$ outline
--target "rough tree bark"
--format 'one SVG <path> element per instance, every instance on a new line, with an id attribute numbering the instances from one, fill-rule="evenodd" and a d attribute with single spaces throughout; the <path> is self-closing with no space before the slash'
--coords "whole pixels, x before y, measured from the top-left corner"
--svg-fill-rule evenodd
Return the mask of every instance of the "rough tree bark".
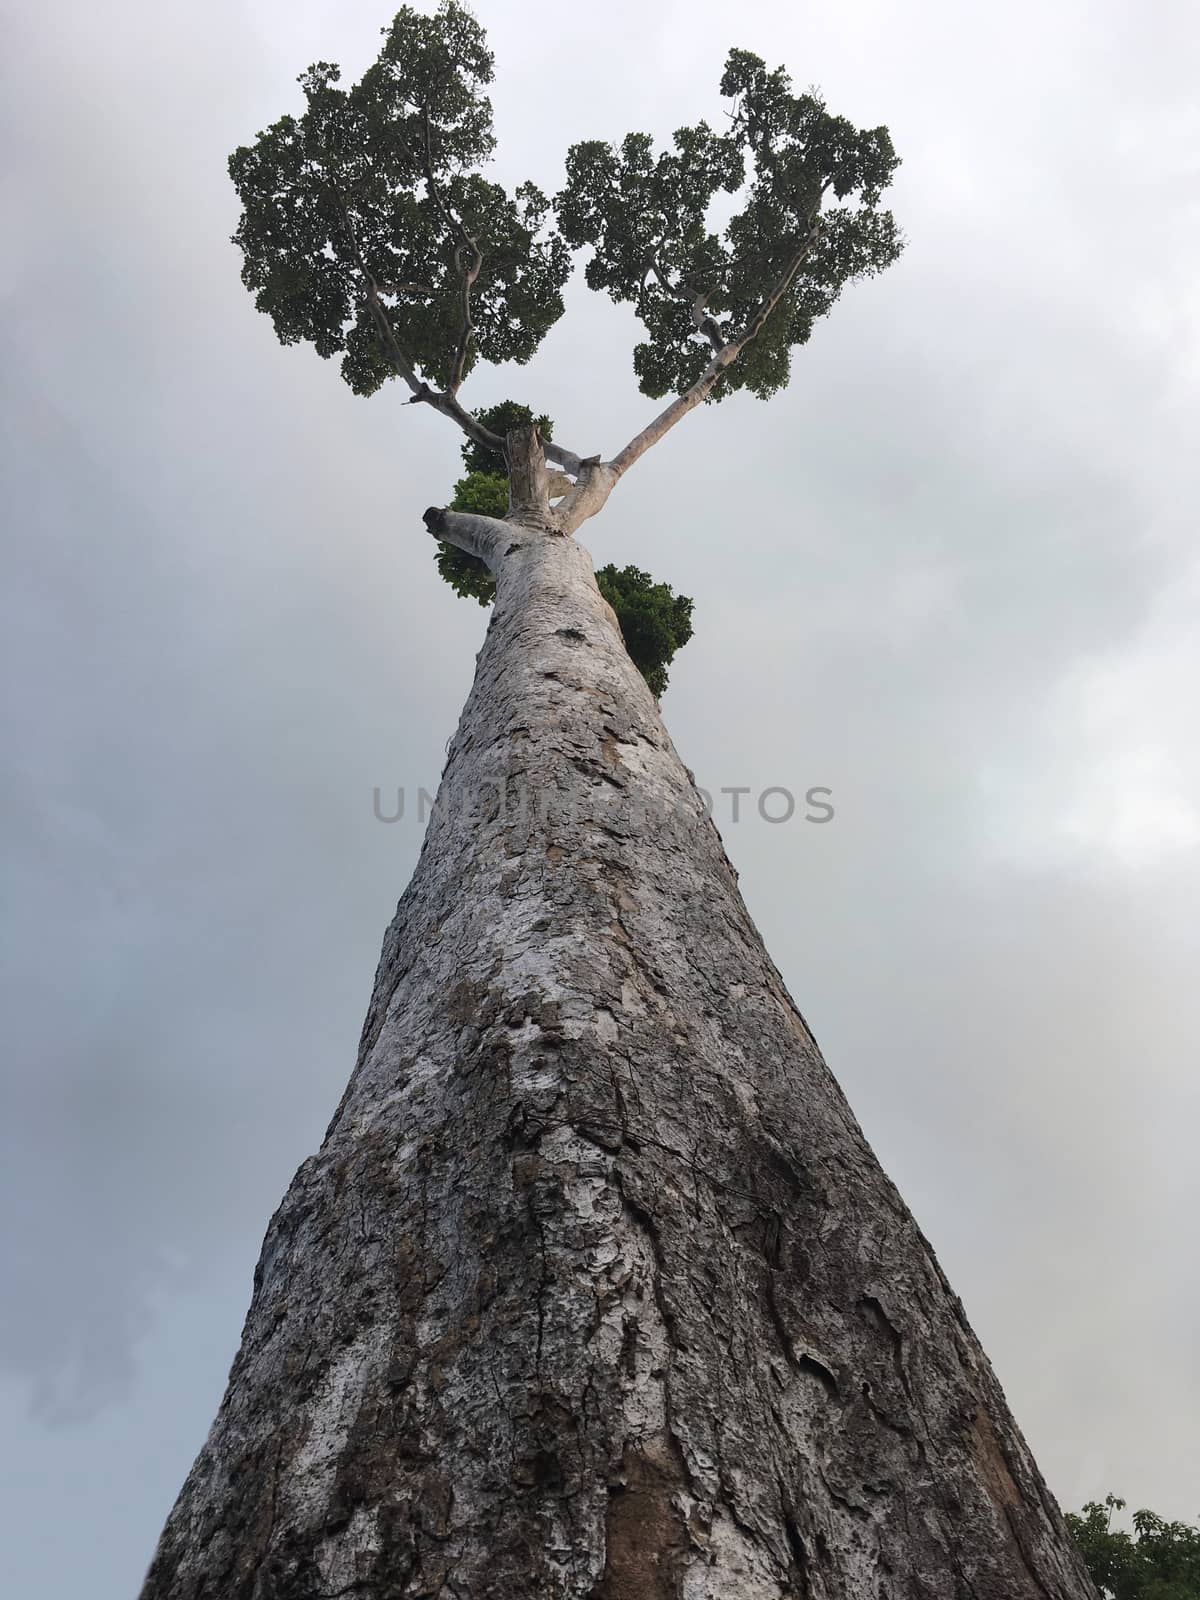
<path id="1" fill-rule="evenodd" d="M 486 556 L 498 579 L 498 598 L 417 869 L 387 933 L 355 1071 L 319 1152 L 303 1164 L 267 1233 L 240 1350 L 216 1422 L 166 1526 L 142 1600 L 408 1600 L 859 1600 L 1081 1600 L 1095 1593 L 984 1356 L 926 1241 L 873 1155 L 750 921 L 722 846 L 575 539 L 553 530 L 535 440 L 509 522 L 431 515 L 436 532 Z"/>

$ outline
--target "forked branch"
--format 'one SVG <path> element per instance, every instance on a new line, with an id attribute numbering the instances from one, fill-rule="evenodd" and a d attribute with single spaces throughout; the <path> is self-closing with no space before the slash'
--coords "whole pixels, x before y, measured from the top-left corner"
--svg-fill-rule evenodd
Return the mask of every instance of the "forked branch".
<path id="1" fill-rule="evenodd" d="M 705 310 L 712 291 L 703 291 L 692 299 L 692 321 L 713 347 L 713 358 L 696 382 L 662 411 L 608 463 L 595 456 L 585 460 L 547 440 L 544 455 L 576 480 L 573 484 L 560 477 L 553 497 L 561 502 L 551 518 L 563 532 L 572 532 L 601 509 L 622 475 L 683 418 L 705 400 L 722 375 L 758 337 L 822 235 L 819 215 L 781 274 L 740 333 L 727 340 Z M 450 383 L 446 391 L 435 390 L 418 376 L 415 366 L 400 344 L 381 296 L 381 288 L 361 257 L 352 219 L 338 190 L 333 189 L 357 266 L 366 284 L 368 308 L 390 362 L 412 392 L 412 403 L 424 403 L 451 419 L 473 441 L 503 456 L 504 440 L 481 425 L 456 399 L 473 329 L 470 316 L 470 292 L 483 262 L 477 244 L 443 203 L 432 177 L 429 126 L 426 116 L 426 169 L 431 197 L 448 225 L 459 233 L 458 259 L 463 283 L 463 325 Z M 496 530 L 506 525 L 493 519 L 431 508 L 424 517 L 430 531 L 493 564 L 498 551 Z M 651 267 L 667 291 L 684 296 L 692 291 L 671 285 L 656 258 Z"/>
<path id="2" fill-rule="evenodd" d="M 677 397 L 613 459 L 605 463 L 599 456 L 583 460 L 549 441 L 544 446 L 544 455 L 576 479 L 573 484 L 556 474 L 553 497 L 559 502 L 550 519 L 563 533 L 571 533 L 601 510 L 623 474 L 683 418 L 705 400 L 722 375 L 755 340 L 792 285 L 803 264 L 821 238 L 821 221 L 816 219 L 781 274 L 740 333 L 721 343 L 716 323 L 702 314 L 709 293 L 696 298 L 692 311 L 698 327 L 714 345 L 714 356 L 700 377 L 684 394 Z M 425 403 L 453 419 L 469 438 L 502 454 L 504 441 L 481 426 L 458 402 L 453 392 L 439 393 L 420 381 L 399 345 L 373 280 L 363 267 L 368 284 L 369 302 L 385 345 L 397 369 L 413 390 L 413 401 Z M 424 518 L 430 531 L 493 564 L 499 552 L 497 530 L 508 526 L 494 519 L 431 509 Z"/>
<path id="3" fill-rule="evenodd" d="M 723 349 L 724 341 L 720 327 L 712 317 L 707 314 L 707 305 L 715 290 L 711 288 L 697 292 L 682 283 L 676 285 L 671 283 L 656 254 L 650 262 L 650 267 L 661 286 L 670 294 L 678 298 L 691 300 L 691 315 L 694 326 L 709 342 L 715 353 Z"/>

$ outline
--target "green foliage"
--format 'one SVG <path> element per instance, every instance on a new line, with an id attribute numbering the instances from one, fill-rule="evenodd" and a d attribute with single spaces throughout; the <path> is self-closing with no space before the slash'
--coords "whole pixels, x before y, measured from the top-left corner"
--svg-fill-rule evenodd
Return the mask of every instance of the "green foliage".
<path id="1" fill-rule="evenodd" d="M 553 434 L 553 424 L 546 415 L 535 416 L 530 408 L 519 403 L 506 400 L 478 412 L 477 419 L 488 431 L 502 439 L 510 430 L 522 427 L 536 426 L 543 442 L 550 440 Z M 481 445 L 469 440 L 461 447 L 462 458 L 469 472 L 477 472 L 491 474 L 504 473 L 503 457 Z"/>
<path id="2" fill-rule="evenodd" d="M 1109 1494 L 1102 1505 L 1094 1501 L 1085 1505 L 1081 1514 L 1067 1513 L 1066 1520 L 1082 1554 L 1091 1577 L 1102 1593 L 1116 1600 L 1200 1600 L 1200 1528 L 1181 1522 L 1169 1523 L 1146 1509 L 1133 1513 L 1134 1535 L 1111 1529 L 1112 1511 L 1123 1509 L 1126 1502 Z"/>
<path id="3" fill-rule="evenodd" d="M 676 131 L 672 148 L 656 154 L 649 136 L 632 132 L 616 148 L 600 140 L 576 144 L 567 155 L 566 184 L 555 200 L 561 234 L 547 228 L 550 201 L 528 182 L 509 192 L 481 175 L 494 147 L 490 101 L 493 61 L 480 25 L 458 0 L 441 0 L 432 16 L 404 6 L 387 30 L 381 55 L 354 87 L 342 90 L 337 66 L 318 62 L 300 78 L 307 104 L 302 117 L 285 116 L 230 158 L 229 169 L 244 208 L 235 239 L 244 253 L 243 279 L 285 344 L 309 341 L 324 358 L 340 355 L 343 376 L 357 394 L 371 394 L 394 372 L 397 350 L 420 381 L 455 390 L 476 360 L 526 362 L 560 314 L 572 247 L 592 247 L 586 275 L 589 285 L 635 307 L 649 337 L 635 349 L 634 364 L 643 392 L 656 397 L 686 390 L 703 372 L 717 343 L 746 331 L 820 223 L 815 242 L 759 331 L 711 390 L 710 400 L 744 386 L 765 399 L 787 383 L 791 355 L 851 281 L 879 272 L 896 259 L 902 244 L 893 217 L 878 206 L 898 164 L 887 128 L 861 130 L 829 112 L 817 92 L 793 93 L 788 75 L 743 49 L 730 51 L 719 90 L 733 103 L 727 130 L 718 134 L 705 121 Z M 711 204 L 720 193 L 738 196 L 740 207 L 721 233 L 708 226 Z M 394 347 L 381 333 L 367 289 L 374 284 L 395 333 Z"/>
<path id="4" fill-rule="evenodd" d="M 454 495 L 451 504 L 454 509 L 502 519 L 509 509 L 508 482 L 504 473 L 472 471 L 456 482 Z"/>
<path id="5" fill-rule="evenodd" d="M 830 114 L 817 93 L 794 95 L 785 71 L 768 72 L 760 57 L 735 49 L 729 55 L 720 88 L 735 103 L 729 132 L 718 136 L 703 122 L 675 133 L 673 150 L 654 155 L 650 136 L 630 133 L 617 150 L 600 140 L 574 145 L 568 153 L 566 186 L 555 201 L 562 233 L 572 246 L 595 246 L 585 273 L 590 286 L 633 305 L 650 338 L 635 349 L 634 363 L 643 393 L 656 397 L 685 390 L 700 377 L 714 352 L 696 328 L 692 310 L 701 302 L 723 340 L 745 327 L 781 277 L 821 213 L 821 236 L 759 335 L 714 387 L 712 400 L 742 386 L 765 399 L 787 384 L 791 349 L 808 341 L 815 320 L 829 311 L 847 283 L 879 272 L 896 260 L 903 246 L 893 216 L 877 206 L 899 163 L 886 127 L 858 131 L 848 120 Z M 743 206 L 719 236 L 705 221 L 715 195 L 740 191 L 750 169 Z M 827 193 L 842 203 L 820 210 Z"/>
<path id="6" fill-rule="evenodd" d="M 481 26 L 457 0 L 443 0 L 431 17 L 403 7 L 386 34 L 382 54 L 357 85 L 342 91 L 337 66 L 319 62 L 300 78 L 308 106 L 301 118 L 285 116 L 230 158 L 229 170 L 245 210 L 234 239 L 244 254 L 242 278 L 286 345 L 308 340 L 325 359 L 341 353 L 343 377 L 357 394 L 370 394 L 395 373 L 365 300 L 365 273 L 376 280 L 403 349 L 419 375 L 436 385 L 450 385 L 462 331 L 463 263 L 473 239 L 484 259 L 470 297 L 475 335 L 465 351 L 464 372 L 477 360 L 526 362 L 563 310 L 561 289 L 570 271 L 570 254 L 562 238 L 544 228 L 550 202 L 530 183 L 510 194 L 477 171 L 493 150 L 491 106 L 482 89 L 492 80 L 492 61 Z"/>
<path id="7" fill-rule="evenodd" d="M 720 277 L 725 256 L 719 239 L 705 228 L 705 216 L 718 191 L 735 192 L 744 180 L 744 162 L 734 139 L 718 136 L 703 122 L 675 133 L 675 151 L 654 156 L 650 135 L 629 134 L 617 151 L 601 140 L 573 145 L 566 156 L 567 185 L 554 201 L 563 234 L 572 246 L 593 245 L 596 250 L 584 273 L 589 287 L 606 292 L 617 302 L 631 302 L 652 339 L 635 350 L 635 365 L 643 392 L 657 396 L 687 388 L 702 372 L 712 352 L 707 343 L 698 340 L 690 304 L 696 293 Z"/>
<path id="8" fill-rule="evenodd" d="M 849 282 L 884 270 L 902 249 L 894 219 L 878 206 L 898 164 L 886 127 L 863 130 L 829 113 L 817 93 L 793 94 L 788 76 L 744 50 L 730 51 L 719 89 L 733 104 L 727 131 L 717 134 L 705 121 L 676 132 L 672 149 L 656 154 L 647 134 L 629 134 L 616 149 L 600 140 L 575 145 L 568 153 L 566 185 L 555 200 L 560 234 L 547 225 L 551 202 L 529 182 L 509 193 L 480 172 L 495 148 L 489 99 L 494 64 L 481 26 L 458 0 L 440 0 L 431 16 L 404 6 L 384 33 L 384 49 L 356 85 L 343 90 L 337 65 L 317 62 L 299 79 L 307 105 L 301 117 L 285 116 L 231 156 L 228 168 L 244 208 L 234 240 L 243 251 L 242 279 L 284 343 L 310 342 L 324 359 L 340 355 L 342 377 L 358 395 L 372 394 L 400 368 L 418 399 L 435 399 L 444 412 L 475 361 L 526 363 L 560 314 L 572 247 L 590 246 L 587 283 L 636 309 L 649 337 L 635 349 L 634 365 L 644 394 L 686 391 L 708 366 L 715 344 L 758 330 L 706 398 L 744 387 L 765 398 L 788 382 L 791 355 Z M 656 693 L 662 694 L 673 655 L 691 635 L 691 602 L 636 568 L 608 566 L 596 576 L 618 617 L 630 654 Z M 468 442 L 452 508 L 498 518 L 508 511 L 507 470 L 501 455 Z M 489 604 L 496 588 L 484 563 L 444 543 L 435 557 L 441 574 L 459 594 Z M 534 423 L 548 440 L 550 419 L 506 401 L 478 417 L 497 436 Z M 741 206 L 720 234 L 708 225 L 712 204 L 721 193 L 738 196 Z M 792 271 L 788 285 L 761 324 L 757 317 Z"/>
<path id="9" fill-rule="evenodd" d="M 650 574 L 632 566 L 620 568 L 610 564 L 597 570 L 596 577 L 600 591 L 616 613 L 627 651 L 654 694 L 660 697 L 666 690 L 668 679 L 667 670 L 675 654 L 692 636 L 692 598 L 676 595 L 666 583 L 655 583 Z"/>

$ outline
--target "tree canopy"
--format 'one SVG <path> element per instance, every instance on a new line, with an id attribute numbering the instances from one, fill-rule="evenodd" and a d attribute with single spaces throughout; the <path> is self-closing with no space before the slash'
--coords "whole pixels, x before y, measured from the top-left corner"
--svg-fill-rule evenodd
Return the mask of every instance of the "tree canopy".
<path id="1" fill-rule="evenodd" d="M 425 379 L 455 393 L 477 360 L 527 362 L 562 311 L 561 289 L 571 269 L 570 253 L 562 237 L 545 229 L 549 201 L 531 182 L 510 194 L 479 171 L 494 150 L 491 105 L 483 91 L 494 75 L 482 28 L 463 6 L 444 0 L 433 17 L 402 8 L 386 33 L 379 59 L 350 90 L 341 89 L 339 67 L 318 62 L 299 78 L 308 106 L 301 117 L 285 116 L 230 158 L 230 173 L 245 208 L 234 240 L 244 253 L 243 280 L 285 344 L 308 340 L 324 358 L 342 353 L 342 375 L 356 393 L 369 395 L 398 370 L 383 320 L 402 326 L 404 360 Z M 381 302 L 390 308 L 386 320 L 377 315 Z"/>
<path id="2" fill-rule="evenodd" d="M 459 0 L 441 0 L 428 15 L 404 6 L 385 30 L 381 55 L 354 86 L 342 88 L 337 65 L 318 62 L 299 78 L 307 106 L 300 116 L 285 115 L 230 158 L 229 169 L 244 209 L 234 240 L 243 253 L 242 278 L 285 345 L 308 341 L 324 359 L 340 355 L 342 376 L 356 394 L 371 395 L 391 376 L 466 433 L 465 471 L 450 508 L 426 512 L 442 575 L 459 593 L 489 603 L 495 584 L 478 556 L 470 518 L 511 516 L 504 459 L 508 429 L 536 422 L 544 455 L 561 469 L 541 513 L 548 527 L 568 534 L 601 508 L 620 476 L 691 409 L 741 388 L 767 399 L 787 383 L 792 354 L 849 283 L 887 268 L 902 250 L 895 220 L 879 203 L 899 164 L 886 127 L 863 130 L 829 112 L 818 92 L 794 93 L 788 74 L 745 50 L 731 50 L 718 88 L 729 104 L 723 133 L 703 121 L 676 131 L 670 148 L 658 152 L 648 133 L 577 143 L 566 152 L 565 183 L 552 202 L 530 181 L 509 191 L 483 174 L 495 144 L 489 98 L 494 65 L 482 27 Z M 611 458 L 573 453 L 553 438 L 548 420 L 510 402 L 473 414 L 458 393 L 477 363 L 527 362 L 560 315 L 574 251 L 585 249 L 587 284 L 634 308 L 647 336 L 633 352 L 641 392 L 671 403 Z M 691 635 L 691 602 L 637 567 L 597 574 L 646 677 L 660 693 L 672 653 Z M 710 220 L 721 193 L 730 218 L 720 229 Z"/>
<path id="3" fill-rule="evenodd" d="M 1200 1600 L 1200 1528 L 1183 1522 L 1169 1522 L 1147 1509 L 1133 1512 L 1134 1534 L 1111 1528 L 1112 1513 L 1125 1507 L 1126 1502 L 1110 1494 L 1103 1503 L 1087 1502 L 1081 1514 L 1067 1513 L 1066 1521 L 1080 1549 L 1089 1572 L 1099 1591 L 1115 1600 Z"/>
<path id="4" fill-rule="evenodd" d="M 786 281 L 748 350 L 726 370 L 709 399 L 743 387 L 767 399 L 788 381 L 791 347 L 806 343 L 815 320 L 829 311 L 846 283 L 881 270 L 896 259 L 902 247 L 894 218 L 876 207 L 898 164 L 887 128 L 859 131 L 844 118 L 831 116 L 817 93 L 792 94 L 789 76 L 742 49 L 730 52 L 719 91 L 734 102 L 728 133 L 717 135 L 705 121 L 676 131 L 673 149 L 656 155 L 649 135 L 630 133 L 617 149 L 601 140 L 577 144 L 567 154 L 568 183 L 555 200 L 563 233 L 571 246 L 594 246 L 585 274 L 589 286 L 633 305 L 650 338 L 635 349 L 634 363 L 643 393 L 657 398 L 698 381 L 713 352 L 750 324 Z M 719 191 L 742 195 L 744 202 L 720 235 L 706 224 L 710 205 Z M 822 209 L 830 192 L 842 204 Z"/>
<path id="5" fill-rule="evenodd" d="M 723 349 L 728 354 L 702 398 L 713 399 L 741 386 L 768 397 L 787 381 L 790 356 L 848 283 L 888 267 L 902 247 L 895 221 L 879 204 L 898 164 L 886 127 L 863 130 L 830 113 L 816 91 L 794 94 L 788 74 L 744 50 L 730 51 L 719 89 L 733 107 L 720 135 L 703 122 L 676 131 L 672 148 L 656 154 L 650 135 L 630 132 L 617 146 L 598 140 L 575 144 L 566 155 L 566 182 L 553 203 L 531 182 L 509 192 L 482 174 L 495 146 L 488 88 L 494 64 L 481 26 L 459 0 L 441 0 L 431 15 L 404 6 L 384 33 L 384 48 L 358 83 L 344 90 L 337 65 L 318 62 L 299 78 L 307 109 L 280 119 L 230 158 L 230 172 L 244 209 L 235 240 L 244 254 L 243 279 L 285 344 L 309 341 L 323 358 L 341 354 L 344 380 L 364 396 L 398 374 L 421 399 L 467 423 L 455 396 L 476 362 L 527 362 L 561 314 L 572 249 L 589 247 L 588 284 L 634 306 L 648 336 L 633 356 L 642 391 L 656 397 L 693 386 Z M 709 226 L 709 205 L 722 190 L 742 201 L 723 230 Z"/>

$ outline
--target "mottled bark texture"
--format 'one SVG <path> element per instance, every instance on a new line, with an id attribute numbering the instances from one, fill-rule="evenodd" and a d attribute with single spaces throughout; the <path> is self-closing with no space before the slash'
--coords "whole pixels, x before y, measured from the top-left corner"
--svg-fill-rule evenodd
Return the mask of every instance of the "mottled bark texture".
<path id="1" fill-rule="evenodd" d="M 585 550 L 525 506 L 483 540 L 498 574 L 498 599 L 416 872 L 388 929 L 355 1072 L 319 1152 L 303 1164 L 267 1232 L 244 1334 L 218 1419 L 169 1519 L 142 1600 L 469 1600 L 859 1600 L 1081 1600 L 1094 1592 L 954 1293 L 866 1141 L 752 926 L 718 835 L 597 590 Z"/>

